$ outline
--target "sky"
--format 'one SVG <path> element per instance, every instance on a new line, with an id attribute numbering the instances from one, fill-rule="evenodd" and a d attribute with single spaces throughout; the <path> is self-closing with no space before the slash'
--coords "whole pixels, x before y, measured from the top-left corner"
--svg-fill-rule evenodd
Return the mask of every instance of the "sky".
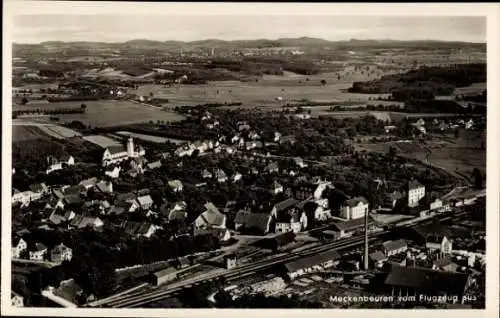
<path id="1" fill-rule="evenodd" d="M 45 41 L 84 41 L 121 42 L 135 39 L 191 41 L 215 38 L 225 40 L 272 39 L 302 37 L 314 37 L 333 41 L 354 39 L 431 40 L 461 41 L 472 42 L 486 42 L 486 19 L 482 17 L 464 17 L 422 16 L 418 17 L 348 16 L 329 16 L 321 15 L 315 16 L 267 15 L 219 15 L 205 16 L 153 15 L 44 15 L 18 15 L 14 17 L 13 41 L 17 43 L 39 43 Z"/>

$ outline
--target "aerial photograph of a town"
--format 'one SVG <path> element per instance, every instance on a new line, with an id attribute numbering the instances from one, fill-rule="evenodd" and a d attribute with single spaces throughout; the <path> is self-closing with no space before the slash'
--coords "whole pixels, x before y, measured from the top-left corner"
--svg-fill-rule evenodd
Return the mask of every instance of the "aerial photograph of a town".
<path id="1" fill-rule="evenodd" d="M 190 308 L 485 309 L 486 275 L 486 19 L 482 17 L 403 17 L 251 16 L 87 15 L 60 16 L 24 14 L 14 17 L 12 55 L 11 296 L 11 307 L 86 308 Z"/>

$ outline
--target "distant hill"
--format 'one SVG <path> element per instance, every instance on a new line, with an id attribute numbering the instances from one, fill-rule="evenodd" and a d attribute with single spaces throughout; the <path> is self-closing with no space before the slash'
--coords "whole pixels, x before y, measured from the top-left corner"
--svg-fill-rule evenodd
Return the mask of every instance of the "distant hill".
<path id="1" fill-rule="evenodd" d="M 166 49 L 187 48 L 185 49 L 206 47 L 209 48 L 258 48 L 281 47 L 300 47 L 304 48 L 311 47 L 339 46 L 343 47 L 347 46 L 352 47 L 418 47 L 420 46 L 425 47 L 431 46 L 442 47 L 476 47 L 481 48 L 486 47 L 486 43 L 454 42 L 439 41 L 431 40 L 409 41 L 404 41 L 385 39 L 379 40 L 375 39 L 371 40 L 365 40 L 353 39 L 346 41 L 331 41 L 319 38 L 305 37 L 297 38 L 264 39 L 246 40 L 236 40 L 228 41 L 216 39 L 208 39 L 188 42 L 178 41 L 161 41 L 142 39 L 136 39 L 120 43 L 88 42 L 81 41 L 77 42 L 49 41 L 37 44 L 41 46 L 62 47 L 67 47 L 72 45 L 80 47 L 88 46 L 93 47 L 99 46 L 106 47 L 121 48 L 134 47 L 139 48 Z M 38 45 L 28 44 L 14 43 L 14 48 L 25 47 L 33 47 Z"/>

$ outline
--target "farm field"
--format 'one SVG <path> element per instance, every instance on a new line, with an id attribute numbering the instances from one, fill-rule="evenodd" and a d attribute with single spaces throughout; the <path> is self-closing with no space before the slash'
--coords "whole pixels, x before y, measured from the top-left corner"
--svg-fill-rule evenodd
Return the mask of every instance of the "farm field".
<path id="1" fill-rule="evenodd" d="M 115 134 L 123 136 L 135 138 L 141 140 L 157 143 L 164 143 L 168 141 L 175 143 L 181 143 L 185 141 L 183 141 L 169 138 L 163 137 L 144 134 L 128 132 L 129 131 L 120 131 L 115 133 Z"/>
<path id="2" fill-rule="evenodd" d="M 485 140 L 485 133 L 470 131 L 460 131 L 459 138 L 455 138 L 451 133 L 433 140 L 424 143 L 412 142 L 390 142 L 371 144 L 357 144 L 357 149 L 364 149 L 370 151 L 383 152 L 387 152 L 391 146 L 395 147 L 398 155 L 406 156 L 418 159 L 423 162 L 427 159 L 429 164 L 460 176 L 470 181 L 473 168 L 479 168 L 482 172 L 486 171 L 486 151 L 479 150 L 482 144 Z"/>
<path id="3" fill-rule="evenodd" d="M 200 85 L 177 85 L 169 87 L 151 84 L 142 86 L 135 90 L 129 90 L 130 93 L 147 96 L 151 93 L 158 98 L 164 98 L 170 100 L 166 105 L 174 107 L 209 103 L 242 102 L 244 106 L 272 106 L 279 107 L 288 102 L 295 102 L 305 99 L 320 102 L 335 102 L 352 101 L 367 102 L 371 99 L 388 96 L 385 94 L 378 95 L 370 94 L 359 94 L 349 93 L 345 91 L 350 87 L 353 80 L 375 79 L 370 77 L 351 78 L 338 80 L 336 73 L 325 73 L 317 75 L 306 76 L 290 73 L 283 76 L 275 76 L 267 75 L 255 82 L 224 81 L 220 82 L 212 82 Z M 321 80 L 326 80 L 326 85 L 321 85 Z M 278 101 L 276 97 L 282 97 L 282 101 Z"/>
<path id="4" fill-rule="evenodd" d="M 121 143 L 111 138 L 101 135 L 87 135 L 89 136 L 84 136 L 83 139 L 96 145 L 100 147 L 105 148 L 112 146 L 117 146 L 121 145 Z"/>
<path id="5" fill-rule="evenodd" d="M 43 138 L 52 137 L 58 139 L 64 139 L 73 137 L 77 136 L 81 136 L 81 134 L 71 129 L 61 126 L 53 124 L 45 123 L 32 122 L 28 121 L 17 120 L 13 121 L 12 132 L 12 138 L 13 142 L 27 140 L 31 140 L 39 138 Z"/>
<path id="6" fill-rule="evenodd" d="M 182 115 L 165 111 L 159 108 L 149 107 L 128 101 L 104 100 L 97 101 L 59 102 L 35 106 L 38 108 L 79 108 L 83 102 L 87 107 L 84 114 L 61 114 L 57 115 L 61 122 L 81 121 L 84 125 L 95 127 L 101 127 L 112 126 L 118 124 L 123 124 L 123 125 L 135 123 L 161 120 L 168 121 L 178 121 L 184 118 Z M 33 107 L 27 106 L 13 105 L 13 110 L 18 110 L 33 109 Z"/>
<path id="7" fill-rule="evenodd" d="M 33 126 L 12 126 L 12 142 L 17 142 L 29 140 L 48 138 L 48 135 L 43 132 L 39 127 Z"/>

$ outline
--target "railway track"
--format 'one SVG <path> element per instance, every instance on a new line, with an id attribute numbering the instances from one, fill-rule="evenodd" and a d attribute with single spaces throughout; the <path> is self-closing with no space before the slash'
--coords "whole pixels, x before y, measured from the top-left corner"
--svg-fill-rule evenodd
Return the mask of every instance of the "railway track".
<path id="1" fill-rule="evenodd" d="M 124 295 L 120 298 L 115 297 L 106 302 L 101 304 L 101 307 L 124 308 L 130 308 L 137 307 L 164 299 L 180 291 L 185 288 L 222 277 L 228 280 L 232 280 L 242 278 L 271 267 L 280 264 L 293 261 L 297 259 L 314 255 L 318 253 L 330 250 L 341 250 L 364 245 L 364 236 L 357 236 L 339 240 L 333 241 L 323 245 L 312 247 L 306 250 L 285 252 L 274 255 L 272 258 L 257 261 L 228 270 L 221 270 L 206 274 L 193 278 L 163 286 L 158 288 L 146 291 L 142 290 Z M 437 220 L 444 221 L 452 219 L 459 219 L 470 212 L 462 210 L 457 213 L 453 214 L 448 213 L 429 218 L 418 223 L 425 223 Z M 373 242 L 379 240 L 381 240 L 383 236 L 391 231 L 390 229 L 370 234 L 369 241 Z M 397 227 L 411 227 L 417 223 L 412 224 L 398 225 Z"/>

